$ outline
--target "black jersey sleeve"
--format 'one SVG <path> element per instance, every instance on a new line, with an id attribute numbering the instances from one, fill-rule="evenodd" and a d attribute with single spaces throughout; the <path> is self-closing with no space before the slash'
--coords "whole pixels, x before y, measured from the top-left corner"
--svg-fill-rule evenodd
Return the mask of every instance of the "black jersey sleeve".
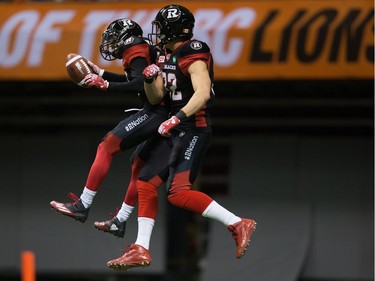
<path id="1" fill-rule="evenodd" d="M 210 51 L 210 49 L 207 44 L 201 41 L 195 40 L 193 40 L 183 45 L 180 51 L 180 57 L 178 62 L 180 70 L 184 73 L 184 75 L 188 76 L 188 69 L 190 65 L 196 61 L 200 60 L 206 63 L 208 68 L 209 68 L 212 63 L 212 57 Z"/>
<path id="2" fill-rule="evenodd" d="M 131 78 L 128 82 L 126 76 L 127 75 L 122 75 L 125 79 L 125 81 L 119 82 L 109 82 L 109 85 L 108 90 L 116 91 L 121 92 L 126 92 L 143 93 L 144 91 L 144 85 L 143 80 L 144 82 L 142 71 L 143 73 L 144 68 L 148 66 L 148 63 L 146 59 L 142 57 L 137 57 L 131 61 L 128 70 L 129 75 Z M 103 74 L 103 79 L 106 79 L 105 78 Z"/>
<path id="3" fill-rule="evenodd" d="M 197 40 L 193 40 L 189 41 L 181 47 L 180 56 L 183 57 L 191 55 L 195 55 L 205 53 L 210 53 L 210 49 L 208 45 L 205 42 Z"/>
<path id="4" fill-rule="evenodd" d="M 116 73 L 105 71 L 104 72 L 102 78 L 110 82 L 127 82 L 128 80 L 126 76 L 127 75 Z"/>

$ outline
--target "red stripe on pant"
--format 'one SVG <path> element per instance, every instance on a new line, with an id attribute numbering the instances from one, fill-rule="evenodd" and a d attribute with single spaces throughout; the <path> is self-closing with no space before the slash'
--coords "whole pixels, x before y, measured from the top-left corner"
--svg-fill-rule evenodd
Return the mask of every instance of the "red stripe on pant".
<path id="1" fill-rule="evenodd" d="M 176 173 L 172 183 L 169 191 L 168 200 L 172 205 L 197 213 L 202 214 L 203 212 L 213 200 L 213 199 L 206 194 L 202 192 L 194 190 L 190 190 L 192 184 L 189 179 L 190 171 L 186 171 L 184 172 Z"/>
<path id="2" fill-rule="evenodd" d="M 111 133 L 106 136 L 104 140 L 98 145 L 96 156 L 94 161 L 91 167 L 86 183 L 87 188 L 93 191 L 97 191 L 100 187 L 101 184 L 108 173 L 109 169 L 110 169 L 113 157 L 116 154 L 120 151 L 120 145 L 121 139 Z"/>
<path id="3" fill-rule="evenodd" d="M 157 188 L 162 184 L 162 180 L 157 176 L 156 176 L 148 182 L 146 182 L 139 180 L 137 181 L 138 197 L 139 206 L 138 213 L 138 217 L 145 217 L 150 218 L 155 220 L 157 215 L 158 207 L 158 199 Z"/>
<path id="4" fill-rule="evenodd" d="M 140 170 L 144 167 L 145 163 L 141 158 L 137 157 L 133 160 L 132 167 L 132 172 L 130 182 L 128 187 L 126 193 L 124 200 L 124 203 L 131 206 L 135 206 L 138 200 L 138 196 L 137 183 L 138 177 Z"/>

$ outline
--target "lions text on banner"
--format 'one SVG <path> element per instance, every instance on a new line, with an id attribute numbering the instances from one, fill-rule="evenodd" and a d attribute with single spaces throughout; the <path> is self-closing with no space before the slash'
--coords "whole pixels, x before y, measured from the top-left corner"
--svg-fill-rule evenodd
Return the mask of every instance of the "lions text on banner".
<path id="1" fill-rule="evenodd" d="M 208 43 L 214 56 L 216 79 L 342 79 L 349 78 L 372 79 L 374 71 L 374 11 L 373 2 L 369 0 L 345 1 L 301 1 L 275 0 L 274 1 L 240 2 L 181 2 L 194 12 L 196 21 L 194 33 L 194 37 Z M 51 80 L 69 79 L 64 66 L 67 53 L 78 53 L 111 71 L 122 72 L 120 62 L 109 62 L 102 59 L 98 50 L 102 32 L 112 20 L 125 17 L 135 20 L 143 27 L 145 36 L 151 31 L 151 23 L 159 7 L 157 3 L 114 3 L 110 5 L 103 3 L 90 3 L 90 6 L 78 3 L 8 4 L 1 3 L 0 8 L 0 80 L 26 79 Z"/>

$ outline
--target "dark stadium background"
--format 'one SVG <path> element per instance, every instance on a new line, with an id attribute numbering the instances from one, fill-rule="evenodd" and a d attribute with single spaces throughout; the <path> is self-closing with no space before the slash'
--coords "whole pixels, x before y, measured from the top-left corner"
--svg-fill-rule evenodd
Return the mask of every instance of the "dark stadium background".
<path id="1" fill-rule="evenodd" d="M 325 139 L 347 140 L 350 144 L 353 140 L 373 144 L 373 80 L 333 81 L 278 81 L 217 81 L 215 86 L 217 98 L 214 113 L 214 140 L 205 160 L 198 186 L 212 196 L 225 196 L 231 194 L 229 183 L 229 175 L 231 171 L 230 158 L 235 144 L 230 142 L 231 138 L 249 136 L 263 138 L 271 135 L 273 140 L 268 146 L 271 151 L 280 139 L 291 136 L 310 139 L 320 139 L 323 146 Z M 96 145 L 105 132 L 111 129 L 124 115 L 124 108 L 137 106 L 137 98 L 131 95 L 124 99 L 121 94 L 106 95 L 95 90 L 79 88 L 69 81 L 43 82 L 6 82 L 1 82 L 0 122 L 2 139 L 15 139 L 16 143 L 2 142 L 2 150 L 12 151 L 25 150 L 21 146 L 29 147 L 32 151 L 33 141 L 22 142 L 23 138 L 43 143 L 47 146 L 55 146 L 46 139 L 55 138 L 77 145 L 73 150 L 84 151 L 83 155 L 93 157 Z M 135 274 L 130 271 L 125 274 L 107 273 L 88 274 L 84 272 L 38 273 L 38 280 L 171 280 L 199 280 L 200 270 L 200 256 L 204 255 L 209 241 L 204 238 L 210 234 L 210 223 L 186 212 L 174 209 L 167 213 L 167 233 L 165 242 L 166 272 L 161 274 Z M 319 206 L 319 201 L 332 200 L 331 206 L 342 205 L 343 202 L 350 202 L 372 217 L 373 205 L 373 169 L 372 165 L 373 151 L 372 145 L 364 145 L 364 154 L 370 166 L 366 177 L 360 179 L 361 185 L 353 187 L 351 191 L 342 191 L 339 186 L 334 188 L 339 194 L 327 199 L 327 186 L 317 186 L 307 195 L 295 195 L 289 190 L 281 191 L 256 189 L 252 192 L 252 179 L 245 177 L 244 182 L 248 194 L 258 199 L 310 201 L 311 206 Z M 41 174 L 49 181 L 65 188 L 52 191 L 54 186 L 29 186 L 23 183 L 33 196 L 29 200 L 47 193 L 51 199 L 63 199 L 68 190 L 79 192 L 86 175 L 79 154 L 74 162 L 66 161 L 70 169 L 82 170 L 80 179 L 62 178 L 52 174 Z M 48 157 L 40 146 L 27 157 L 18 156 L 19 166 L 25 169 L 32 164 L 32 158 Z M 8 189 L 3 185 L 3 201 L 9 201 L 9 206 L 5 211 L 12 217 L 21 203 L 19 197 L 7 198 Z M 69 219 L 53 213 L 49 209 L 47 200 L 43 206 L 49 219 L 58 223 Z M 18 280 L 18 273 L 8 269 L 0 271 L 0 280 Z M 2 226 L 2 236 L 7 232 L 16 233 L 18 222 L 13 220 L 10 225 Z M 353 151 L 339 151 L 343 158 L 350 160 L 358 147 Z M 322 280 L 343 280 L 341 279 L 313 279 L 303 278 L 303 266 L 299 281 Z M 253 239 L 254 243 L 261 243 L 262 237 L 261 233 L 256 232 Z M 43 224 L 44 217 L 40 217 L 35 223 L 40 224 L 41 233 L 47 226 Z M 247 159 L 255 165 L 262 165 L 265 159 Z M 333 168 L 329 173 L 341 177 L 342 170 Z M 369 225 L 362 230 L 373 231 L 373 225 Z M 6 165 L 9 159 L 2 157 L 2 165 Z M 73 220 L 68 226 L 80 227 Z M 53 167 L 58 159 L 51 158 L 51 164 Z M 127 157 L 123 156 L 120 161 L 127 163 Z M 271 170 L 267 172 L 271 178 L 275 171 Z M 326 229 L 327 233 L 334 233 L 334 229 Z M 70 232 L 76 230 L 67 228 L 62 231 Z M 371 265 L 373 260 L 361 262 Z M 128 223 L 128 229 L 137 227 Z M 347 227 L 351 228 L 351 222 L 347 221 Z M 352 163 L 353 168 L 361 163 Z M 23 179 L 11 178 L 17 182 Z M 103 186 L 102 195 L 107 192 Z M 327 149 L 321 147 L 322 154 Z M 356 281 L 360 279 L 349 279 L 344 280 Z M 243 149 L 252 150 L 251 146 Z M 87 142 L 88 135 L 92 140 Z M 345 259 L 352 259 L 349 255 Z M 65 154 L 62 150 L 59 155 Z M 84 238 L 77 236 L 78 240 Z M 353 173 L 359 173 L 353 169 Z M 53 149 L 59 150 L 58 146 Z"/>

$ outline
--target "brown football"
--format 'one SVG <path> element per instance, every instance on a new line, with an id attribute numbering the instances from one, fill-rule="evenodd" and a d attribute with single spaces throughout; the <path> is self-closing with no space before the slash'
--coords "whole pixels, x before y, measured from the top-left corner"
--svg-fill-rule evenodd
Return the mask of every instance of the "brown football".
<path id="1" fill-rule="evenodd" d="M 82 87 L 87 87 L 83 82 L 84 78 L 89 74 L 93 72 L 92 68 L 88 65 L 87 60 L 86 58 L 80 55 L 72 53 L 69 53 L 67 56 L 66 65 L 66 69 L 69 76 L 76 84 Z"/>

